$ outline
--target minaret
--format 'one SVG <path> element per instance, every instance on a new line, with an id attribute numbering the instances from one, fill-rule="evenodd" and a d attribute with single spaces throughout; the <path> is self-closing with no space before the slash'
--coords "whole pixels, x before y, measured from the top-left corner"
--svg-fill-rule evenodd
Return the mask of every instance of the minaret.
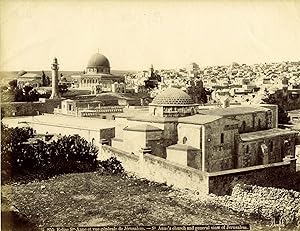
<path id="1" fill-rule="evenodd" d="M 50 99 L 54 99 L 59 98 L 58 87 L 58 69 L 59 69 L 58 65 L 59 65 L 57 61 L 57 58 L 54 58 L 53 62 L 51 66 L 52 72 L 52 93 L 50 97 Z"/>
<path id="2" fill-rule="evenodd" d="M 153 77 L 154 75 L 154 68 L 152 63 L 149 70 L 150 74 L 149 72 L 149 77 Z"/>

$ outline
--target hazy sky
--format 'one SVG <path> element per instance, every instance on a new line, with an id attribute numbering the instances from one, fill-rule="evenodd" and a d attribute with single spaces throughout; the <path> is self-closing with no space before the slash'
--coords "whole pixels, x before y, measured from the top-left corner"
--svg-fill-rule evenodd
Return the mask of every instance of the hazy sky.
<path id="1" fill-rule="evenodd" d="M 83 70 L 90 56 L 98 50 L 110 60 L 112 69 L 134 70 L 139 69 L 148 69 L 151 63 L 156 68 L 172 68 L 183 67 L 194 61 L 202 66 L 228 64 L 234 61 L 241 63 L 253 63 L 283 61 L 300 61 L 300 1 L 213 1 L 131 1 L 83 1 L 67 0 L 63 1 L 43 0 L 20 1 L 0 0 L 1 17 L 0 66 L 2 70 L 48 70 L 54 56 L 58 58 L 61 70 Z"/>

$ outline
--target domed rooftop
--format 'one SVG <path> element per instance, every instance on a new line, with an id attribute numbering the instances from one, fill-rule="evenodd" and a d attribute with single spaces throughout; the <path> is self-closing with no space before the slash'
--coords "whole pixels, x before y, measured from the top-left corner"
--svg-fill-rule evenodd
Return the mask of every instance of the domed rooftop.
<path id="1" fill-rule="evenodd" d="M 100 67 L 98 66 L 104 67 L 108 67 L 109 69 L 110 65 L 109 60 L 103 55 L 99 53 L 94 53 L 96 54 L 92 55 L 88 62 L 87 68 L 88 67 Z"/>
<path id="2" fill-rule="evenodd" d="M 187 105 L 194 104 L 194 103 L 192 99 L 188 94 L 181 90 L 177 88 L 167 88 L 156 96 L 153 100 L 151 104 L 156 105 L 175 105 L 173 106 Z"/>

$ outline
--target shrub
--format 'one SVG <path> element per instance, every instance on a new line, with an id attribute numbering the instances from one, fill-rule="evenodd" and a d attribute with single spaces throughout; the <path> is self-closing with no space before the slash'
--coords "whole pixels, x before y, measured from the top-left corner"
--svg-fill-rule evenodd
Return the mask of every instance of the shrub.
<path id="1" fill-rule="evenodd" d="M 2 177 L 5 181 L 5 179 L 10 177 L 17 169 L 21 167 L 21 163 L 23 159 L 23 154 L 22 152 L 24 144 L 23 143 L 27 141 L 29 138 L 33 137 L 33 129 L 31 128 L 9 128 L 5 126 L 1 123 L 1 169 Z"/>
<path id="2" fill-rule="evenodd" d="M 115 158 L 117 157 L 112 157 L 104 161 L 99 162 L 99 167 L 102 172 L 110 174 L 120 174 L 124 173 L 124 169 L 120 161 Z"/>
<path id="3" fill-rule="evenodd" d="M 2 133 L 1 148 L 2 153 L 1 157 L 2 167 L 2 182 L 19 178 L 21 176 L 27 177 L 31 174 L 39 175 L 45 177 L 49 177 L 58 174 L 76 172 L 95 171 L 97 168 L 97 156 L 98 152 L 97 148 L 83 138 L 78 135 L 69 136 L 65 136 L 48 144 L 41 140 L 35 140 L 35 142 L 27 142 L 29 138 L 33 137 L 33 129 L 29 128 L 9 128 L 2 126 L 1 135 Z"/>
<path id="4" fill-rule="evenodd" d="M 92 171 L 96 170 L 97 166 L 97 157 L 98 151 L 95 146 L 90 143 L 83 138 L 78 135 L 71 136 L 65 136 L 60 139 L 56 142 L 52 142 L 47 148 L 45 152 L 44 158 L 41 162 L 42 166 L 46 168 L 50 174 L 57 174 L 75 172 L 79 172 Z"/>

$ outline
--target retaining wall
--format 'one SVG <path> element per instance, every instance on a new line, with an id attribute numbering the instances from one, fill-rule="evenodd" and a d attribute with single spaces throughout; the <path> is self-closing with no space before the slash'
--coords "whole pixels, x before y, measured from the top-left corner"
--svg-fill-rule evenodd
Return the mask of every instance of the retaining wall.
<path id="1" fill-rule="evenodd" d="M 282 162 L 255 166 L 237 169 L 223 171 L 211 173 L 209 175 L 209 192 L 218 195 L 223 195 L 228 194 L 229 196 L 232 192 L 233 185 L 238 181 L 248 184 L 264 186 L 271 186 L 274 180 L 275 180 L 280 176 L 289 176 L 295 169 L 295 159 L 290 160 L 292 161 L 288 161 Z"/>
<path id="2" fill-rule="evenodd" d="M 103 144 L 101 152 L 101 160 L 107 159 L 113 156 L 123 163 L 122 164 L 126 172 L 131 172 L 140 177 L 146 178 L 150 180 L 163 183 L 167 183 L 169 185 L 173 185 L 180 188 L 187 188 L 201 192 L 207 194 L 208 192 L 208 174 L 204 172 L 194 169 L 190 167 L 180 165 L 164 159 L 150 154 L 138 155 L 128 153 Z"/>
<path id="3" fill-rule="evenodd" d="M 242 168 L 210 173 L 201 171 L 197 169 L 186 166 L 149 154 L 140 154 L 138 155 L 120 150 L 107 145 L 102 145 L 100 156 L 99 160 L 105 160 L 113 156 L 120 160 L 125 171 L 133 173 L 139 177 L 143 177 L 156 182 L 164 182 L 169 185 L 173 185 L 180 188 L 188 188 L 205 194 L 212 193 L 218 195 L 231 195 L 233 187 L 237 181 L 241 181 L 245 183 L 264 186 L 271 186 L 272 180 L 276 180 L 278 176 L 290 175 L 295 169 L 295 158 L 284 162 Z"/>

